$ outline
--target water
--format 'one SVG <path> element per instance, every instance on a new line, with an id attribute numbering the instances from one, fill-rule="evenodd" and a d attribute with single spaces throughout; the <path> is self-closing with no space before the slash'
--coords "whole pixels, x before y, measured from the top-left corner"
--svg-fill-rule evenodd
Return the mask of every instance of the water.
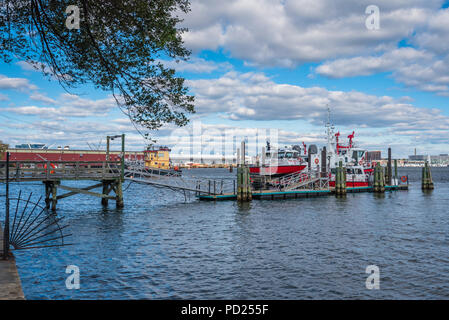
<path id="1" fill-rule="evenodd" d="M 425 194 L 419 189 L 420 169 L 400 169 L 400 175 L 408 175 L 412 185 L 409 191 L 390 192 L 380 197 L 370 193 L 350 194 L 344 199 L 338 199 L 333 196 L 313 199 L 296 199 L 280 201 L 256 201 L 241 206 L 235 202 L 199 202 L 192 198 L 185 204 L 183 195 L 146 186 L 132 184 L 125 192 L 125 208 L 117 211 L 113 200 L 106 210 L 102 209 L 99 199 L 80 195 L 61 200 L 58 204 L 58 215 L 65 217 L 74 246 L 15 252 L 25 295 L 29 299 L 306 299 L 405 299 L 449 299 L 449 211 L 449 168 L 432 168 L 436 190 Z M 80 267 L 81 290 L 68 290 L 65 285 L 67 264 Z M 380 290 L 367 290 L 365 267 L 376 264 L 380 269 Z M 11 193 L 34 191 L 36 195 L 43 195 L 43 184 L 14 184 Z M 225 169 L 199 169 L 184 172 L 188 174 L 214 176 L 230 176 Z M 75 182 L 71 185 L 85 186 L 89 183 Z"/>

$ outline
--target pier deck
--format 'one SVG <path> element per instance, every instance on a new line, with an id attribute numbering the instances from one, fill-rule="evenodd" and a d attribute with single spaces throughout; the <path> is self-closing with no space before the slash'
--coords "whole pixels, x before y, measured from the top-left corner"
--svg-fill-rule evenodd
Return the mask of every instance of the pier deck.
<path id="1" fill-rule="evenodd" d="M 12 256 L 9 260 L 2 260 L 3 252 L 3 230 L 0 225 L 0 300 L 21 300 L 25 299 L 22 289 L 20 278 L 17 269 L 15 260 Z"/>
<path id="2" fill-rule="evenodd" d="M 273 200 L 316 197 L 332 195 L 335 193 L 334 188 L 322 190 L 296 190 L 286 191 L 272 190 L 252 191 L 252 198 L 258 200 Z M 232 193 L 224 193 L 226 194 L 214 195 L 199 195 L 199 200 L 211 201 L 237 200 L 237 195 Z M 352 187 L 347 189 L 347 193 L 373 192 L 373 187 Z M 386 191 L 404 190 L 408 190 L 408 185 L 397 185 L 393 186 L 385 186 Z"/>

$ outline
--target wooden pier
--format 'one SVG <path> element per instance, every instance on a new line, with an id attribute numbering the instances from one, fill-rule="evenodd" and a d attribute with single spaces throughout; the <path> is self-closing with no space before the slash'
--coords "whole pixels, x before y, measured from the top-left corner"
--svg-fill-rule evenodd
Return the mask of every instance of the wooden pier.
<path id="1" fill-rule="evenodd" d="M 9 174 L 9 178 L 10 182 L 42 182 L 45 187 L 45 199 L 46 207 L 56 211 L 57 201 L 78 194 L 83 194 L 102 198 L 101 203 L 106 206 L 109 200 L 115 200 L 118 209 L 124 206 L 122 189 L 123 177 L 122 162 L 112 161 L 97 162 L 85 161 L 77 161 L 73 162 L 67 161 L 10 161 Z M 96 184 L 83 188 L 78 188 L 66 186 L 60 183 L 65 180 L 86 180 L 97 181 Z M 0 161 L 0 181 L 6 181 L 6 165 L 5 161 Z M 102 189 L 101 193 L 89 191 L 101 187 Z M 58 196 L 58 189 L 69 191 Z M 115 194 L 111 195 L 112 191 Z"/>

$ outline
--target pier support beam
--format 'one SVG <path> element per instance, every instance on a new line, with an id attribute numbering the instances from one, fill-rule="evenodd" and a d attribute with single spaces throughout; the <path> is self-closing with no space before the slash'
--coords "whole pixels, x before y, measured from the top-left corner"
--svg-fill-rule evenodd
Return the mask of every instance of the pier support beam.
<path id="1" fill-rule="evenodd" d="M 124 206 L 123 194 L 122 185 L 122 181 L 119 177 L 119 179 L 111 180 L 103 180 L 102 183 L 102 198 L 101 203 L 104 207 L 108 205 L 108 200 L 111 199 L 115 199 L 117 208 L 123 208 Z M 112 190 L 113 191 L 115 192 L 115 197 L 113 196 L 109 196 Z"/>
<path id="2" fill-rule="evenodd" d="M 117 179 L 115 184 L 116 202 L 116 207 L 119 208 L 123 208 L 124 206 L 123 196 L 122 185 L 122 181 L 121 179 Z"/>
<path id="3" fill-rule="evenodd" d="M 58 200 L 57 191 L 58 186 L 60 183 L 60 181 L 42 181 L 45 185 L 45 198 L 46 208 L 49 209 L 51 208 L 52 211 L 56 211 L 57 204 Z"/>

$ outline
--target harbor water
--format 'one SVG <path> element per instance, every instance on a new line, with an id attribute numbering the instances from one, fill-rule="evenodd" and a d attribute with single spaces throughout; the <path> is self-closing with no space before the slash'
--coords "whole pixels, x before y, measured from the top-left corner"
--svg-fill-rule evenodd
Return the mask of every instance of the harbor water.
<path id="1" fill-rule="evenodd" d="M 420 189 L 421 168 L 399 168 L 399 175 L 409 175 L 410 191 L 387 192 L 382 197 L 370 193 L 348 194 L 346 198 L 326 197 L 303 199 L 254 201 L 246 204 L 239 204 L 233 201 L 217 202 L 200 202 L 192 196 L 186 202 L 183 194 L 150 186 L 124 183 L 125 208 L 116 210 L 114 201 L 110 201 L 108 209 L 103 209 L 98 198 L 79 195 L 59 201 L 57 214 L 69 225 L 66 232 L 73 235 L 66 239 L 72 246 L 19 251 L 15 252 L 24 293 L 27 299 L 336 299 L 449 299 L 449 168 L 431 168 L 436 190 L 425 194 Z M 43 183 L 13 183 L 11 187 L 11 196 L 16 196 L 19 190 L 26 194 L 32 192 L 35 200 L 44 193 Z M 380 271 L 380 290 L 367 290 L 365 283 L 369 275 L 365 272 L 368 265 L 377 265 Z M 66 288 L 66 268 L 70 265 L 78 266 L 80 273 L 80 290 L 71 290 Z M 206 176 L 217 178 L 234 176 L 225 169 L 193 169 L 184 171 L 185 175 Z M 68 185 L 86 186 L 89 182 L 63 182 Z M 0 220 L 4 219 L 3 200 Z"/>

